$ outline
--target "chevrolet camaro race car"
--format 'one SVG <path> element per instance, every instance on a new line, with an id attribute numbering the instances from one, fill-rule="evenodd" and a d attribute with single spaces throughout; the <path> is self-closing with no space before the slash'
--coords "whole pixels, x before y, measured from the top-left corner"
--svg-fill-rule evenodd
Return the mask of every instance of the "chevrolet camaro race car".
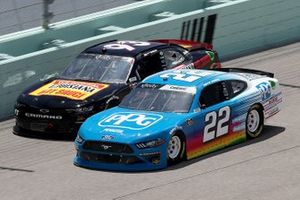
<path id="1" fill-rule="evenodd" d="M 75 141 L 77 153 L 74 159 L 74 164 L 80 166 L 89 168 L 128 171 L 151 170 L 164 168 L 170 163 L 175 163 L 184 159 L 190 159 L 245 140 L 249 138 L 255 138 L 261 134 L 266 119 L 279 112 L 282 99 L 278 81 L 269 73 L 255 70 L 231 69 L 224 68 L 219 70 L 169 70 L 158 73 L 147 78 L 133 89 L 122 101 L 119 106 L 104 111 L 94 115 L 86 120 L 82 125 Z"/>
<path id="2" fill-rule="evenodd" d="M 217 54 L 209 44 L 178 40 L 160 40 L 147 42 L 133 41 L 111 41 L 102 43 L 88 48 L 79 55 L 65 70 L 59 77 L 51 78 L 47 80 L 38 82 L 27 89 L 18 97 L 15 107 L 16 125 L 13 132 L 17 134 L 36 133 L 42 132 L 49 133 L 76 133 L 79 127 L 85 119 L 93 114 L 102 110 L 119 104 L 120 100 L 131 90 L 132 86 L 142 80 L 146 77 L 160 71 L 172 68 L 220 68 L 220 63 Z"/>

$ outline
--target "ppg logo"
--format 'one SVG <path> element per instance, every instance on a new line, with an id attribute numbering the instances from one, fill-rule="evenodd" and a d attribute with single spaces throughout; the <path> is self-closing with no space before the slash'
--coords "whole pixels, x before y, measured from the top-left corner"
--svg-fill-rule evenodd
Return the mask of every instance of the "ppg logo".
<path id="1" fill-rule="evenodd" d="M 262 94 L 262 100 L 265 100 L 271 97 L 271 85 L 269 83 L 265 82 L 263 82 L 256 86 L 260 91 Z"/>
<path id="2" fill-rule="evenodd" d="M 124 128 L 134 130 L 139 130 L 147 128 L 151 126 L 159 121 L 163 118 L 161 115 L 156 114 L 132 113 L 127 113 L 123 112 L 125 113 L 117 113 L 113 114 L 106 118 L 102 120 L 98 123 L 99 126 L 104 127 Z"/>

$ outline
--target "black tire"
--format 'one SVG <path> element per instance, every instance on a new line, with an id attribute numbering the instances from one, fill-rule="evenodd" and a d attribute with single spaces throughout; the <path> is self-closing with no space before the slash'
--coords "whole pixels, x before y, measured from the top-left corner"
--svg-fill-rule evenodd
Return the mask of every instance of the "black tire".
<path id="1" fill-rule="evenodd" d="M 179 132 L 175 132 L 177 133 L 172 134 L 169 141 L 167 149 L 167 154 L 168 164 L 173 164 L 177 163 L 181 161 L 185 158 L 185 153 L 186 143 L 184 138 L 183 133 Z M 178 142 L 180 143 L 178 147 Z M 175 151 L 177 152 L 174 152 Z"/>
<path id="2" fill-rule="evenodd" d="M 246 123 L 246 134 L 249 139 L 258 137 L 261 133 L 263 129 L 264 123 L 264 119 L 263 110 L 261 106 L 257 104 L 253 105 L 253 107 L 252 105 L 247 114 Z"/>

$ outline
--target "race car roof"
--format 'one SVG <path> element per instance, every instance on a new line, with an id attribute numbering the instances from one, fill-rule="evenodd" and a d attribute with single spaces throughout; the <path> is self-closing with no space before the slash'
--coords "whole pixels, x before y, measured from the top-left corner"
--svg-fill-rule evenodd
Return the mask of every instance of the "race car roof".
<path id="1" fill-rule="evenodd" d="M 216 81 L 235 79 L 243 80 L 244 78 L 241 76 L 235 73 L 222 72 L 218 71 L 207 70 L 187 69 L 183 69 L 181 70 L 166 70 L 148 77 L 144 79 L 143 83 L 164 84 L 174 85 L 181 86 L 185 86 L 189 87 L 193 86 L 199 88 L 201 88 L 211 83 L 218 82 Z"/>
<path id="2" fill-rule="evenodd" d="M 133 57 L 142 52 L 155 49 L 161 46 L 165 46 L 167 44 L 157 42 L 153 42 L 135 41 L 124 41 L 112 40 L 114 41 L 109 41 L 92 46 L 83 51 L 83 53 L 103 54 L 120 56 Z"/>

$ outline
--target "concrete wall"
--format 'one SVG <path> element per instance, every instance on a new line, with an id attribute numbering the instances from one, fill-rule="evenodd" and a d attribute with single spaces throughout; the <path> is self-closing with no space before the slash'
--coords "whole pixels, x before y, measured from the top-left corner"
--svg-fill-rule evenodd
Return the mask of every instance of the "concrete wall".
<path id="1" fill-rule="evenodd" d="M 43 0 L 0 0 L 0 35 L 6 34 L 27 29 L 36 27 L 41 26 L 42 22 L 42 17 L 43 13 L 42 4 Z M 55 0 L 53 4 L 50 5 L 50 11 L 54 13 L 54 16 L 51 22 L 56 22 L 84 15 L 91 13 L 100 11 L 115 7 L 132 3 L 137 2 L 134 0 Z"/>
<path id="2" fill-rule="evenodd" d="M 99 42 L 112 39 L 124 39 L 143 40 L 159 38 L 181 38 L 212 42 L 222 59 L 226 59 L 251 53 L 300 40 L 300 0 L 285 0 L 249 0 L 227 1 L 226 3 L 190 0 L 185 1 L 177 0 L 170 1 L 156 0 L 146 3 L 141 3 L 123 10 L 115 10 L 114 14 L 108 13 L 103 13 L 99 15 L 56 25 L 54 29 L 47 32 L 37 29 L 25 33 L 12 35 L 8 37 L 0 38 L 0 53 L 7 53 L 16 57 L 0 61 L 0 86 L 2 90 L 0 104 L 0 119 L 12 115 L 13 111 L 13 105 L 18 94 L 31 83 L 47 76 L 61 71 L 70 61 L 76 55 L 86 47 Z M 52 39 L 64 39 L 66 42 L 59 45 L 50 45 L 43 49 L 40 45 Z"/>

